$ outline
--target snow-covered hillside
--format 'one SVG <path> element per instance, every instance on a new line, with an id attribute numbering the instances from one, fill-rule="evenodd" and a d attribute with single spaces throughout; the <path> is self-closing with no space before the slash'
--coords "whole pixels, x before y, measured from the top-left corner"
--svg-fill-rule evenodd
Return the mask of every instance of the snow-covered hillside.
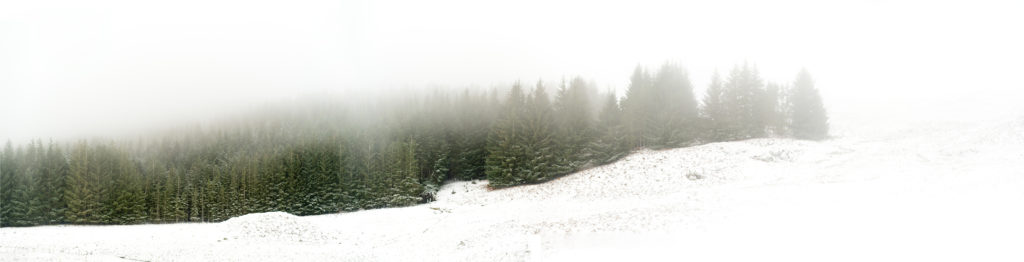
<path id="1" fill-rule="evenodd" d="M 280 213 L 250 214 L 220 223 L 119 226 L 52 226 L 0 229 L 0 260 L 265 261 L 546 261 L 751 260 L 848 261 L 881 260 L 1024 261 L 1024 204 L 1024 116 L 1016 115 L 992 121 L 935 122 L 928 124 L 886 128 L 892 132 L 835 131 L 841 136 L 823 143 L 782 139 L 757 139 L 659 151 L 640 151 L 610 165 L 593 168 L 546 183 L 489 191 L 486 181 L 455 182 L 441 188 L 437 202 L 410 207 L 304 217 Z"/>

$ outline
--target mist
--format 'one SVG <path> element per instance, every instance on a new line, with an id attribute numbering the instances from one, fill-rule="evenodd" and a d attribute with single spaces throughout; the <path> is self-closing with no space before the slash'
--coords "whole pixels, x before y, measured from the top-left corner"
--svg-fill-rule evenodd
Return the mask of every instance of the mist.
<path id="1" fill-rule="evenodd" d="M 95 136 L 126 136 L 214 119 L 270 104 L 317 96 L 364 97 L 403 90 L 507 88 L 514 80 L 532 84 L 539 79 L 552 83 L 577 76 L 593 81 L 599 90 L 625 91 L 632 68 L 639 64 L 653 68 L 669 60 L 684 65 L 699 97 L 716 70 L 723 73 L 743 62 L 755 63 L 766 81 L 788 84 L 803 67 L 811 71 L 831 111 L 837 115 L 850 114 L 920 117 L 936 108 L 963 113 L 964 118 L 978 117 L 966 109 L 1012 105 L 1012 98 L 1022 97 L 1019 62 L 1024 58 L 1024 41 L 1015 33 L 1024 18 L 1019 17 L 1020 4 L 1012 1 L 974 1 L 967 3 L 916 1 L 867 1 L 823 4 L 817 1 L 740 1 L 684 2 L 633 1 L 618 3 L 523 1 L 496 3 L 473 1 L 318 1 L 260 2 L 242 1 L 178 1 L 164 3 L 104 0 L 100 1 L 11 1 L 0 4 L 0 138 L 19 144 L 34 138 L 70 139 Z"/>
<path id="2" fill-rule="evenodd" d="M 1024 160 L 1024 93 L 1021 1 L 812 1 L 808 0 L 638 1 L 305 0 L 287 1 L 196 0 L 168 1 L 93 0 L 0 0 L 0 261 L 131 261 L 387 261 L 734 260 L 829 261 L 833 260 L 1024 261 L 1019 236 L 1024 235 Z"/>

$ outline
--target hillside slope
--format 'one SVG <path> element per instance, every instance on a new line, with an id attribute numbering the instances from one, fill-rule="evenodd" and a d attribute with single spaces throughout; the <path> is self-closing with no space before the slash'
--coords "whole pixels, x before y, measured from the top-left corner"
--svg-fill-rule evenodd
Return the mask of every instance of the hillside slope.
<path id="1" fill-rule="evenodd" d="M 280 213 L 252 214 L 213 224 L 136 225 L 132 226 L 54 226 L 0 229 L 0 260 L 18 260 L 267 261 L 294 260 L 391 261 L 477 261 L 570 260 L 629 261 L 694 259 L 707 260 L 763 259 L 820 261 L 907 260 L 975 260 L 992 261 L 1024 259 L 1019 251 L 1024 233 L 1024 211 L 1019 207 L 1024 193 L 1024 116 L 998 121 L 917 125 L 882 134 L 845 136 L 821 143 L 780 139 L 757 139 L 659 151 L 639 151 L 613 164 L 590 169 L 542 184 L 487 191 L 487 181 L 452 182 L 441 189 L 437 202 L 410 207 L 304 217 Z"/>

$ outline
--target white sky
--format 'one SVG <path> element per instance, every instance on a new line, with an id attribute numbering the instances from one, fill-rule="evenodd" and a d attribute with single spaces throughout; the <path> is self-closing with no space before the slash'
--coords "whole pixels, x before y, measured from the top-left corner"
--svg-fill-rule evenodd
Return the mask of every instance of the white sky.
<path id="1" fill-rule="evenodd" d="M 598 82 L 599 87 L 623 89 L 634 66 L 642 64 L 655 68 L 667 59 L 684 65 L 701 91 L 715 68 L 725 74 L 735 63 L 756 62 L 766 80 L 789 83 L 801 67 L 810 69 L 832 112 L 855 111 L 886 102 L 889 107 L 925 102 L 940 103 L 969 94 L 986 103 L 991 98 L 1024 97 L 1022 79 L 1024 7 L 1017 1 L 702 1 L 616 1 L 500 1 L 444 0 L 328 1 L 324 0 L 270 1 L 187 0 L 169 1 L 33 1 L 0 0 L 0 139 L 58 138 L 124 134 L 169 123 L 187 123 L 235 109 L 309 94 L 359 92 L 381 87 L 488 86 L 520 80 L 530 84 L 540 78 L 553 82 L 563 76 L 581 75 Z M 908 99 L 911 93 L 928 93 L 924 99 Z"/>

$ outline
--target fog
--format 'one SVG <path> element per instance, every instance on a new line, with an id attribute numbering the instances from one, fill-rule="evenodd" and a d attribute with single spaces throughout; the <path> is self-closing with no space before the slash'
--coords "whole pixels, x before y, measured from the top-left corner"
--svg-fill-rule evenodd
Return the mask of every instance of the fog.
<path id="1" fill-rule="evenodd" d="M 519 79 L 528 84 L 540 79 L 552 82 L 577 75 L 596 82 L 600 89 L 624 91 L 633 67 L 639 64 L 654 67 L 669 60 L 685 65 L 700 97 L 714 71 L 727 72 L 737 63 L 754 62 L 767 82 L 789 83 L 802 67 L 811 71 L 830 111 L 836 114 L 917 115 L 941 104 L 970 117 L 976 116 L 965 109 L 975 105 L 998 106 L 1024 97 L 1020 61 L 1024 61 L 1024 39 L 1020 38 L 1021 3 L 1013 1 L 965 1 L 957 3 L 930 1 L 864 1 L 837 3 L 814 1 L 685 1 L 596 3 L 589 1 L 520 1 L 498 2 L 449 0 L 435 1 L 120 1 L 43 1 L 5 1 L 0 4 L 0 139 L 21 143 L 32 138 L 72 139 L 77 137 L 130 135 L 152 129 L 199 121 L 269 103 L 325 94 L 343 97 L 386 89 L 451 88 L 486 88 L 506 85 Z"/>

